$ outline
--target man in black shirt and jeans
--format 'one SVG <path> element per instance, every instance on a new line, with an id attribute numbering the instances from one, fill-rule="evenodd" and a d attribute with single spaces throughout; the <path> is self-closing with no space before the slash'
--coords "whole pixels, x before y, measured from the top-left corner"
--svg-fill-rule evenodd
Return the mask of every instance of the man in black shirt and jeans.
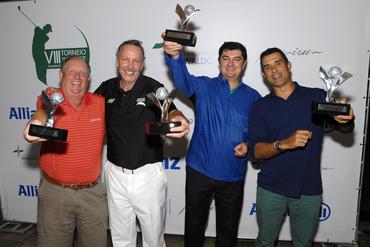
<path id="1" fill-rule="evenodd" d="M 158 247 L 165 246 L 164 237 L 164 227 L 167 181 L 162 163 L 163 155 L 163 141 L 159 135 L 145 135 L 145 122 L 159 121 L 160 112 L 146 96 L 149 92 L 154 92 L 163 85 L 155 80 L 142 74 L 144 63 L 144 50 L 139 40 L 129 40 L 122 43 L 117 50 L 116 59 L 116 64 L 119 76 L 108 80 L 102 83 L 95 92 L 105 96 L 106 108 L 107 155 L 108 161 L 105 167 L 105 175 L 109 212 L 110 230 L 114 246 L 136 246 L 136 216 L 140 222 L 143 239 L 143 246 Z M 181 126 L 170 129 L 173 133 L 165 135 L 176 138 L 181 138 L 189 132 L 189 126 L 187 120 L 182 113 L 173 107 L 169 114 L 169 121 L 181 121 Z"/>

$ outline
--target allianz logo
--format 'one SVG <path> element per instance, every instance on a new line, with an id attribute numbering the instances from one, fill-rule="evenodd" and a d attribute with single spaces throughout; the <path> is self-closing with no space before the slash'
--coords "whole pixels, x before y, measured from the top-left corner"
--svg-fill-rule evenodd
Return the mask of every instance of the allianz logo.
<path id="1" fill-rule="evenodd" d="M 19 185 L 18 188 L 18 196 L 25 197 L 37 197 L 38 195 L 38 186 L 34 185 Z"/>
<path id="2" fill-rule="evenodd" d="M 35 109 L 30 109 L 30 107 L 24 106 L 13 106 L 9 108 L 9 119 L 14 120 L 29 120 L 36 111 Z"/>
<path id="3" fill-rule="evenodd" d="M 326 220 L 330 217 L 331 213 L 331 209 L 329 205 L 325 203 L 322 203 L 320 207 L 320 212 L 319 219 L 320 221 L 324 221 Z"/>
<path id="4" fill-rule="evenodd" d="M 326 221 L 331 215 L 331 209 L 329 205 L 325 203 L 321 203 L 320 209 L 319 220 L 320 221 Z M 256 206 L 257 206 L 255 202 L 253 203 L 252 203 L 250 208 L 249 211 L 249 215 L 251 216 L 257 213 Z"/>

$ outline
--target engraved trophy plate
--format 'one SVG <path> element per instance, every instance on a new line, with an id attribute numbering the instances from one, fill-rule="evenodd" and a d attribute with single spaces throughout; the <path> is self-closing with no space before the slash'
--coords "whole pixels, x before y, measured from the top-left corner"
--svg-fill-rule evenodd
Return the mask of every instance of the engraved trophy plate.
<path id="1" fill-rule="evenodd" d="M 28 134 L 32 136 L 37 136 L 48 140 L 67 141 L 68 130 L 53 127 L 54 123 L 55 115 L 58 105 L 64 101 L 63 95 L 59 92 L 54 92 L 49 96 L 42 90 L 41 98 L 42 102 L 45 107 L 45 110 L 47 115 L 47 119 L 44 126 L 37 125 L 31 124 L 29 130 Z"/>
<path id="2" fill-rule="evenodd" d="M 196 44 L 197 39 L 196 35 L 192 32 L 186 31 L 187 27 L 187 25 L 191 17 L 196 13 L 200 11 L 199 9 L 195 9 L 193 5 L 187 5 L 183 10 L 182 7 L 178 4 L 177 3 L 175 12 L 179 15 L 180 19 L 180 30 L 168 30 L 168 28 L 165 32 L 164 40 L 171 41 L 178 43 L 185 46 L 190 46 L 194 47 Z"/>
<path id="3" fill-rule="evenodd" d="M 312 113 L 331 115 L 331 116 L 342 115 L 349 115 L 350 110 L 351 106 L 348 104 L 336 103 L 334 95 L 334 91 L 345 81 L 353 75 L 347 72 L 342 73 L 342 71 L 339 67 L 335 66 L 331 67 L 327 73 L 320 65 L 319 76 L 323 80 L 326 86 L 327 90 L 326 102 L 322 102 L 316 101 L 312 102 Z"/>
<path id="4" fill-rule="evenodd" d="M 181 125 L 181 122 L 174 122 L 168 121 L 168 113 L 170 106 L 174 99 L 176 95 L 175 89 L 168 93 L 167 88 L 161 87 L 157 89 L 155 94 L 152 92 L 147 94 L 147 97 L 161 110 L 161 115 L 160 122 L 145 122 L 145 128 L 146 134 L 151 135 L 160 135 L 170 133 L 170 129 Z"/>

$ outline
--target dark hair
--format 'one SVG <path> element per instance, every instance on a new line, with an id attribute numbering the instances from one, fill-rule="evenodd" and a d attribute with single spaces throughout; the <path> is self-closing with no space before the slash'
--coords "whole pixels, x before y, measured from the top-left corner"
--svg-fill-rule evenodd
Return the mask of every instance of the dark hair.
<path id="1" fill-rule="evenodd" d="M 287 63 L 288 65 L 288 61 L 289 62 L 287 57 L 284 52 L 280 49 L 276 47 L 272 47 L 274 48 L 269 48 L 262 52 L 260 56 L 260 62 L 261 70 L 263 71 L 262 59 L 266 56 L 267 56 L 273 53 L 279 53 L 282 57 L 286 65 Z"/>
<path id="2" fill-rule="evenodd" d="M 139 47 L 141 49 L 143 60 L 145 59 L 145 54 L 144 49 L 142 45 L 142 42 L 138 40 L 132 39 L 130 40 L 128 40 L 121 43 L 118 48 L 116 53 L 116 57 L 118 58 L 120 50 L 121 50 L 123 46 L 128 45 L 133 45 Z"/>
<path id="3" fill-rule="evenodd" d="M 222 54 L 224 50 L 240 50 L 245 61 L 247 60 L 247 51 L 245 47 L 245 46 L 240 43 L 236 42 L 232 42 L 231 41 L 227 42 L 224 42 L 220 48 L 219 49 L 219 55 L 218 60 L 220 59 Z"/>
<path id="4" fill-rule="evenodd" d="M 61 66 L 61 70 L 62 72 L 65 66 L 70 60 L 75 59 L 76 59 L 76 58 L 81 60 L 84 61 L 87 66 L 88 70 L 88 74 L 89 76 L 91 72 L 91 68 L 88 62 L 84 59 L 83 58 L 83 57 L 75 55 L 73 55 L 68 57 L 62 62 Z"/>

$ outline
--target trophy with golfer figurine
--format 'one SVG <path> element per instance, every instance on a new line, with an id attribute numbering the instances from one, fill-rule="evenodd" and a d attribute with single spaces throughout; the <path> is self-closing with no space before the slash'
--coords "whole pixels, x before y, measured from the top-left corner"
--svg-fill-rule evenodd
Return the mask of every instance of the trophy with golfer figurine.
<path id="1" fill-rule="evenodd" d="M 196 43 L 197 39 L 196 35 L 192 32 L 186 31 L 187 29 L 187 25 L 191 17 L 196 13 L 200 11 L 199 9 L 195 9 L 193 5 L 187 5 L 183 10 L 182 7 L 178 4 L 177 3 L 175 12 L 179 15 L 180 19 L 180 30 L 171 30 L 167 29 L 165 32 L 164 40 L 171 41 L 178 43 L 185 46 L 190 46 L 194 47 Z"/>
<path id="2" fill-rule="evenodd" d="M 169 110 L 171 104 L 176 96 L 176 92 L 174 88 L 169 94 L 166 88 L 162 87 L 157 89 L 155 94 L 152 92 L 145 95 L 160 109 L 161 113 L 160 122 L 145 122 L 145 128 L 146 134 L 151 135 L 160 135 L 170 133 L 170 129 L 181 125 L 181 122 L 177 121 L 176 122 L 172 122 L 168 120 Z"/>
<path id="3" fill-rule="evenodd" d="M 334 92 L 343 82 L 353 76 L 347 72 L 343 72 L 339 67 L 335 66 L 331 67 L 328 71 L 325 71 L 322 66 L 320 66 L 319 73 L 320 78 L 325 82 L 327 94 L 325 102 L 321 102 L 315 101 L 312 104 L 312 109 L 313 113 L 324 114 L 333 116 L 340 115 L 349 115 L 350 109 L 350 104 L 337 103 L 334 96 Z"/>
<path id="4" fill-rule="evenodd" d="M 45 124 L 45 126 L 31 124 L 29 130 L 28 135 L 35 136 L 47 139 L 48 140 L 67 141 L 68 130 L 52 127 L 54 126 L 55 114 L 57 110 L 59 104 L 60 104 L 64 101 L 64 97 L 61 93 L 57 91 L 53 92 L 49 97 L 46 92 L 42 90 L 41 98 L 47 117 Z"/>

